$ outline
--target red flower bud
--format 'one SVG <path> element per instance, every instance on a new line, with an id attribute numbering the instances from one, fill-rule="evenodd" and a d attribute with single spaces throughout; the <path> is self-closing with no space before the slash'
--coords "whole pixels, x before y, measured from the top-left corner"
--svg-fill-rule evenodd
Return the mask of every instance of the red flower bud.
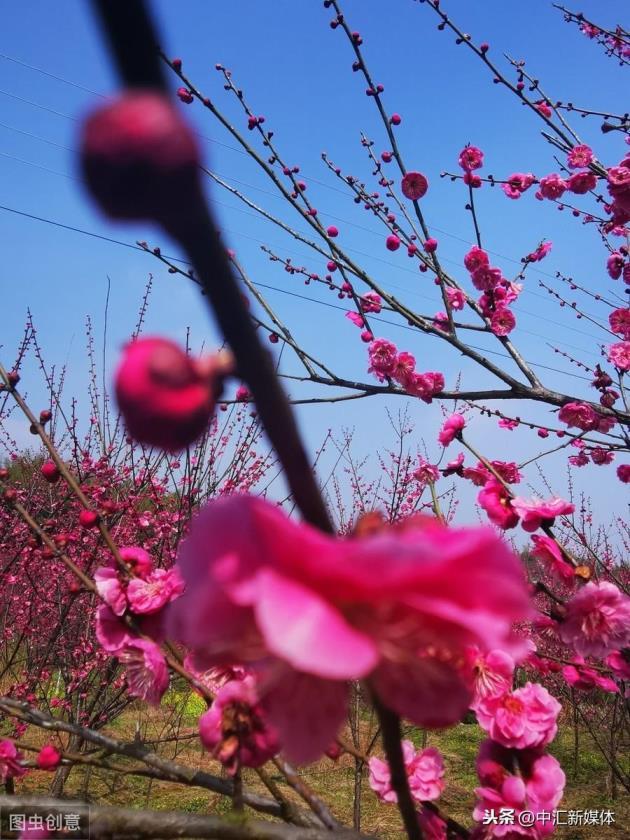
<path id="1" fill-rule="evenodd" d="M 39 421 L 41 425 L 45 425 L 50 420 L 52 416 L 52 412 L 47 409 L 41 411 L 39 417 Z"/>
<path id="2" fill-rule="evenodd" d="M 173 452 L 183 449 L 199 437 L 208 425 L 225 375 L 231 372 L 232 358 L 229 354 L 218 354 L 199 361 L 190 357 L 175 343 L 163 338 L 149 337 L 136 340 L 127 345 L 116 375 L 115 386 L 117 401 L 129 432 L 135 440 Z"/>
<path id="3" fill-rule="evenodd" d="M 61 756 L 58 750 L 51 744 L 46 744 L 40 751 L 37 757 L 37 765 L 39 769 L 44 770 L 51 771 L 57 768 L 61 761 Z"/>
<path id="4" fill-rule="evenodd" d="M 54 484 L 60 479 L 60 473 L 58 467 L 52 460 L 47 460 L 42 465 L 40 471 L 44 479 L 49 483 Z"/>
<path id="5" fill-rule="evenodd" d="M 199 192 L 199 152 L 192 132 L 169 101 L 159 94 L 143 91 L 133 91 L 125 94 L 117 100 L 100 108 L 87 119 L 83 127 L 81 158 L 83 172 L 90 191 L 105 213 L 117 219 L 148 219 L 167 225 L 169 221 L 177 218 Z"/>
<path id="6" fill-rule="evenodd" d="M 100 519 L 99 515 L 96 511 L 84 509 L 80 513 L 79 518 L 79 522 L 82 527 L 88 529 L 93 528 L 97 526 Z"/>

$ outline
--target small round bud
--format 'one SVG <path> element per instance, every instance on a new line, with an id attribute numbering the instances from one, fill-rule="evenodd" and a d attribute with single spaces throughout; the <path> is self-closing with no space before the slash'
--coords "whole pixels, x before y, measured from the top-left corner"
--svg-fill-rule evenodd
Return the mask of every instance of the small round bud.
<path id="1" fill-rule="evenodd" d="M 60 476 L 60 472 L 56 464 L 51 460 L 46 460 L 42 465 L 40 469 L 41 474 L 48 483 L 53 484 L 59 480 Z"/>

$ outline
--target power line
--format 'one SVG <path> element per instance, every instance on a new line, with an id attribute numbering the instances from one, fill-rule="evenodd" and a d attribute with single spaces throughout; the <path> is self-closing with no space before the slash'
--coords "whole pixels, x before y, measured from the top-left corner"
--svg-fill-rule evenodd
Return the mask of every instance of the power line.
<path id="1" fill-rule="evenodd" d="M 30 64 L 22 60 L 0 52 L 0 58 L 22 66 L 53 79 L 64 83 L 88 93 L 104 99 L 108 99 L 110 98 L 99 92 L 89 88 L 79 83 L 72 81 Z"/>
<path id="2" fill-rule="evenodd" d="M 104 241 L 113 244 L 146 253 L 146 249 L 134 244 L 108 237 L 70 225 L 65 224 L 43 217 L 0 204 L 0 209 L 10 213 Z M 347 311 L 345 307 L 325 301 L 321 301 L 295 292 L 261 283 L 254 283 L 254 285 L 269 289 L 316 304 L 343 311 Z M 591 381 L 586 377 L 539 363 L 535 363 L 526 360 L 531 366 L 559 373 L 568 376 L 586 381 Z M 386 323 L 399 328 L 417 332 L 415 328 L 408 325 L 396 323 L 383 318 L 373 317 L 372 320 Z M 471 344 L 471 348 L 503 358 L 512 359 L 508 354 L 490 350 Z M 167 255 L 163 255 L 166 259 L 178 262 L 190 266 L 191 263 L 180 258 Z"/>

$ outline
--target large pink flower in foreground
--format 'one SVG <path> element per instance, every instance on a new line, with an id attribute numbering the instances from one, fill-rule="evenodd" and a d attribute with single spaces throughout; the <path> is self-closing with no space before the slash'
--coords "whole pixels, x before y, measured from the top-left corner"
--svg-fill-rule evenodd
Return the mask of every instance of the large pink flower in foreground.
<path id="1" fill-rule="evenodd" d="M 347 680 L 366 679 L 384 704 L 418 725 L 430 727 L 449 725 L 463 717 L 472 695 L 464 675 L 466 646 L 473 644 L 483 649 L 514 649 L 511 624 L 528 616 L 530 607 L 520 561 L 491 530 L 480 528 L 455 530 L 436 524 L 410 520 L 406 527 L 362 537 L 336 538 L 288 519 L 278 507 L 256 497 L 236 496 L 213 501 L 193 520 L 189 535 L 180 548 L 178 562 L 187 586 L 183 596 L 169 605 L 167 621 L 171 636 L 187 644 L 198 668 L 235 663 L 247 664 L 259 670 L 261 702 L 290 759 L 309 762 L 324 753 L 346 716 Z"/>
<path id="2" fill-rule="evenodd" d="M 586 656 L 604 657 L 610 653 L 630 645 L 630 598 L 621 592 L 613 583 L 605 582 L 589 582 L 576 593 L 566 604 L 566 618 L 559 626 L 559 632 L 562 640 L 579 654 Z"/>

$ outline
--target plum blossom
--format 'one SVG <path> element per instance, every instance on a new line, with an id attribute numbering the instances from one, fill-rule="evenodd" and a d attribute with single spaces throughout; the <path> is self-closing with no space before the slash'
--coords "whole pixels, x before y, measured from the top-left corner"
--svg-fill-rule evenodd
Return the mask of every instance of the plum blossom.
<path id="1" fill-rule="evenodd" d="M 100 567 L 94 571 L 94 580 L 97 591 L 105 603 L 109 605 L 115 615 L 119 616 L 124 613 L 127 605 L 127 598 L 121 581 L 120 580 L 117 570 L 111 567 Z"/>
<path id="2" fill-rule="evenodd" d="M 571 402 L 563 405 L 558 413 L 558 419 L 570 427 L 576 427 L 584 431 L 590 431 L 596 429 L 598 424 L 598 415 L 592 407 L 585 403 Z"/>
<path id="3" fill-rule="evenodd" d="M 152 571 L 153 565 L 153 561 L 149 553 L 143 548 L 136 546 L 124 546 L 119 549 L 120 557 L 131 569 L 135 575 L 144 578 Z"/>
<path id="4" fill-rule="evenodd" d="M 445 786 L 443 778 L 445 772 L 443 760 L 439 751 L 433 747 L 418 751 L 410 740 L 406 739 L 402 741 L 403 757 L 412 798 L 419 802 L 433 801 L 439 798 Z M 388 762 L 373 755 L 369 760 L 369 784 L 372 789 L 382 801 L 389 803 L 397 803 L 397 795 L 391 786 L 391 777 Z"/>
<path id="5" fill-rule="evenodd" d="M 507 335 L 516 327 L 516 320 L 514 315 L 511 310 L 506 307 L 500 307 L 495 310 L 490 319 L 490 328 L 495 335 L 502 337 Z"/>
<path id="6" fill-rule="evenodd" d="M 370 291 L 360 297 L 361 311 L 368 313 L 380 313 L 382 309 L 382 298 L 375 292 Z"/>
<path id="7" fill-rule="evenodd" d="M 502 529 L 507 530 L 515 527 L 520 517 L 512 507 L 510 494 L 503 485 L 495 478 L 491 478 L 484 486 L 478 495 L 477 500 L 479 504 L 486 512 L 490 521 Z"/>
<path id="8" fill-rule="evenodd" d="M 585 656 L 589 655 L 602 658 L 611 652 L 630 645 L 630 599 L 613 584 L 607 581 L 597 582 L 591 581 L 582 587 L 565 605 L 566 613 L 564 620 L 559 626 L 558 631 L 563 642 L 571 647 L 579 654 Z"/>
<path id="9" fill-rule="evenodd" d="M 482 150 L 474 146 L 467 145 L 460 153 L 458 160 L 460 167 L 466 172 L 470 172 L 483 166 L 483 160 L 484 154 Z"/>
<path id="10" fill-rule="evenodd" d="M 619 308 L 612 311 L 609 316 L 609 323 L 612 331 L 621 336 L 626 341 L 630 341 L 630 308 Z"/>
<path id="11" fill-rule="evenodd" d="M 12 741 L 8 739 L 0 740 L 0 783 L 5 784 L 7 779 L 20 777 L 26 773 L 26 769 L 21 764 L 23 756 L 17 749 Z"/>
<path id="12" fill-rule="evenodd" d="M 503 278 L 500 269 L 487 266 L 480 266 L 472 272 L 471 277 L 474 287 L 481 291 L 488 291 L 494 288 L 500 284 Z"/>
<path id="13" fill-rule="evenodd" d="M 421 726 L 444 726 L 460 719 L 470 702 L 470 690 L 461 671 L 465 647 L 474 643 L 482 649 L 513 649 L 512 623 L 528 616 L 530 608 L 521 563 L 489 529 L 453 529 L 412 517 L 400 526 L 357 537 L 335 538 L 285 516 L 276 505 L 251 496 L 229 496 L 212 501 L 197 515 L 179 551 L 178 563 L 188 587 L 183 596 L 168 605 L 167 624 L 170 637 L 187 645 L 198 668 L 238 662 L 260 670 L 260 701 L 272 725 L 277 729 L 287 755 L 296 762 L 311 761 L 325 752 L 346 716 L 347 680 L 366 678 L 377 697 L 398 714 Z"/>
<path id="14" fill-rule="evenodd" d="M 145 579 L 135 578 L 130 581 L 127 590 L 127 595 L 131 609 L 134 613 L 141 614 L 155 613 L 167 603 L 180 595 L 185 587 L 177 568 L 167 569 L 156 569 L 148 575 Z"/>
<path id="15" fill-rule="evenodd" d="M 589 691 L 596 687 L 601 689 L 610 693 L 618 693 L 619 689 L 614 680 L 587 666 L 583 657 L 577 655 L 573 660 L 573 664 L 562 667 L 562 674 L 566 682 L 574 688 L 585 691 Z"/>
<path id="16" fill-rule="evenodd" d="M 515 667 L 515 661 L 510 655 L 501 650 L 492 650 L 485 654 L 477 648 L 471 648 L 468 653 L 472 669 L 473 691 L 473 697 L 471 703 L 471 708 L 476 709 L 480 702 L 488 698 L 501 696 L 512 689 L 513 678 Z"/>
<path id="17" fill-rule="evenodd" d="M 611 345 L 608 349 L 607 355 L 609 362 L 622 372 L 626 372 L 630 370 L 630 341 L 624 341 Z"/>
<path id="18" fill-rule="evenodd" d="M 563 195 L 567 188 L 567 183 L 559 174 L 554 173 L 544 177 L 540 180 L 539 187 L 540 194 L 545 198 L 551 200 L 559 199 Z"/>
<path id="19" fill-rule="evenodd" d="M 396 346 L 391 342 L 385 339 L 378 338 L 370 343 L 368 349 L 368 353 L 370 365 L 368 369 L 368 373 L 373 373 L 380 381 L 384 381 L 387 377 L 392 375 L 395 367 L 398 356 L 398 352 Z"/>
<path id="20" fill-rule="evenodd" d="M 616 205 L 626 212 L 630 212 L 630 167 L 628 159 L 625 159 L 620 166 L 610 168 L 607 174 L 608 190 Z"/>
<path id="21" fill-rule="evenodd" d="M 127 641 L 122 649 L 115 653 L 122 664 L 126 665 L 126 674 L 129 694 L 136 697 L 146 700 L 149 704 L 157 706 L 169 686 L 169 675 L 165 659 L 158 646 L 152 641 L 138 638 Z"/>
<path id="22" fill-rule="evenodd" d="M 506 824 L 500 821 L 488 827 L 490 836 L 511 838 L 522 836 L 540 840 L 553 832 L 555 827 L 551 819 L 539 818 L 538 814 L 551 813 L 558 806 L 562 798 L 566 779 L 558 761 L 554 757 L 534 751 L 515 753 L 490 740 L 481 743 L 477 763 L 477 771 L 482 786 L 474 789 L 478 799 L 473 812 L 474 819 L 482 822 L 486 813 L 493 810 L 498 815 L 504 807 L 514 812 L 514 823 Z M 533 825 L 520 825 L 519 817 L 525 810 L 534 816 Z M 515 762 L 518 768 L 519 776 L 513 773 Z"/>
<path id="23" fill-rule="evenodd" d="M 447 287 L 445 291 L 449 303 L 452 309 L 457 310 L 461 310 L 464 308 L 466 299 L 465 294 L 459 289 Z"/>
<path id="24" fill-rule="evenodd" d="M 554 539 L 545 535 L 533 535 L 532 538 L 533 547 L 530 552 L 532 556 L 542 561 L 550 572 L 557 578 L 566 584 L 571 584 L 575 582 L 575 575 L 573 567 L 565 559 L 560 548 Z"/>
<path id="25" fill-rule="evenodd" d="M 502 189 L 508 198 L 514 199 L 518 199 L 525 191 L 531 187 L 535 180 L 535 176 L 530 173 L 515 173 L 510 175 L 506 182 L 501 185 Z"/>
<path id="26" fill-rule="evenodd" d="M 56 769 L 61 762 L 61 755 L 54 745 L 50 744 L 46 744 L 40 750 L 37 757 L 37 765 L 39 769 L 50 771 Z"/>
<path id="27" fill-rule="evenodd" d="M 526 749 L 532 747 L 540 748 L 551 742 L 557 733 L 557 719 L 562 706 L 541 684 L 528 682 L 523 687 L 499 696 L 489 696 L 480 700 L 475 709 L 479 724 L 493 740 L 508 748 Z"/>
<path id="28" fill-rule="evenodd" d="M 421 172 L 411 171 L 406 173 L 401 182 L 401 190 L 404 196 L 409 199 L 414 201 L 423 197 L 426 193 L 428 189 L 428 180 Z"/>
<path id="29" fill-rule="evenodd" d="M 623 483 L 630 483 L 630 464 L 622 464 L 617 467 L 617 476 L 619 480 Z"/>
<path id="30" fill-rule="evenodd" d="M 588 146 L 584 144 L 574 146 L 567 155 L 567 160 L 569 168 L 573 169 L 586 168 L 594 161 L 594 155 L 592 149 Z"/>
<path id="31" fill-rule="evenodd" d="M 597 176 L 593 173 L 589 171 L 584 172 L 577 172 L 570 176 L 567 181 L 567 187 L 569 191 L 580 195 L 585 194 L 594 189 L 597 184 Z"/>
<path id="32" fill-rule="evenodd" d="M 445 447 L 452 443 L 455 438 L 459 437 L 466 424 L 465 419 L 461 413 L 454 413 L 448 417 L 444 423 L 438 436 L 438 441 Z"/>
<path id="33" fill-rule="evenodd" d="M 539 262 L 543 260 L 552 249 L 552 242 L 546 241 L 540 244 L 536 249 L 536 250 L 527 255 L 526 260 L 528 262 Z"/>
<path id="34" fill-rule="evenodd" d="M 439 470 L 436 466 L 430 464 L 423 459 L 420 459 L 419 466 L 414 470 L 413 475 L 417 481 L 424 484 L 429 483 L 434 483 L 438 480 L 440 475 Z"/>
<path id="35" fill-rule="evenodd" d="M 525 531 L 532 532 L 536 530 L 544 524 L 552 525 L 556 516 L 571 514 L 576 509 L 574 505 L 558 497 L 554 497 L 547 500 L 535 499 L 526 500 L 520 497 L 514 497 L 511 503 L 513 508 L 521 519 L 521 525 Z"/>
<path id="36" fill-rule="evenodd" d="M 210 709 L 202 715 L 199 721 L 200 738 L 205 747 L 225 766 L 229 773 L 234 774 L 240 766 L 258 768 L 280 751 L 280 744 L 277 732 L 265 718 L 257 693 L 255 682 L 253 676 L 247 676 L 243 679 L 229 682 L 220 688 Z"/>
<path id="37" fill-rule="evenodd" d="M 464 264 L 467 270 L 472 273 L 477 269 L 483 267 L 487 267 L 489 264 L 489 256 L 483 249 L 477 246 L 473 246 L 464 258 Z"/>
<path id="38" fill-rule="evenodd" d="M 415 365 L 415 359 L 413 355 L 405 351 L 397 355 L 394 367 L 391 374 L 392 378 L 404 387 L 408 386 L 414 373 Z"/>
<path id="39" fill-rule="evenodd" d="M 607 271 L 610 277 L 615 280 L 620 278 L 624 267 L 624 258 L 622 254 L 616 251 L 607 258 Z"/>

